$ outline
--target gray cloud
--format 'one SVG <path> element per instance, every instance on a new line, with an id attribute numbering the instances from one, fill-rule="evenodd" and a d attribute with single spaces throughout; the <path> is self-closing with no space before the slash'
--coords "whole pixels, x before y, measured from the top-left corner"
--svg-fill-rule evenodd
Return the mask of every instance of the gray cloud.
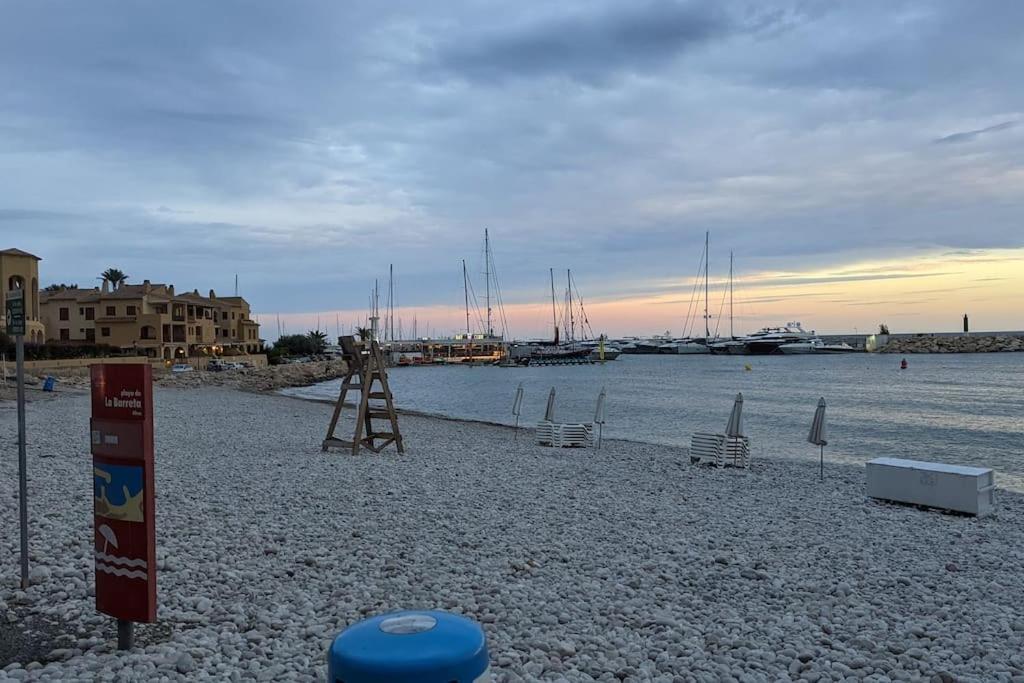
<path id="1" fill-rule="evenodd" d="M 572 267 L 588 299 L 667 291 L 696 269 L 705 230 L 712 230 L 712 277 L 722 277 L 733 249 L 738 272 L 843 269 L 851 262 L 957 250 L 977 261 L 977 250 L 1022 247 L 1024 141 L 1017 128 L 981 125 L 1020 119 L 1024 93 L 1011 85 L 1024 68 L 1024 51 L 1015 32 L 1024 19 L 1024 3 L 956 0 L 720 2 L 572 0 L 554 5 L 457 1 L 431 6 L 406 0 L 381 6 L 320 1 L 124 4 L 102 1 L 51 8 L 29 2 L 10 6 L 0 27 L 0 246 L 17 246 L 44 256 L 44 281 L 88 280 L 107 266 L 189 287 L 225 289 L 236 272 L 259 310 L 297 311 L 363 307 L 372 281 L 394 262 L 404 304 L 455 304 L 461 298 L 461 257 L 478 273 L 483 227 L 490 227 L 507 301 L 543 299 L 549 267 Z M 930 144 L 957 135 L 973 136 L 974 145 Z"/>
<path id="2" fill-rule="evenodd" d="M 472 79 L 491 82 L 509 77 L 529 77 L 562 75 L 590 82 L 600 82 L 621 69 L 638 70 L 665 63 L 713 39 L 724 37 L 738 27 L 719 5 L 671 0 L 642 0 L 637 2 L 600 7 L 577 6 L 571 12 L 535 18 L 511 27 L 485 30 L 475 37 L 461 36 L 441 46 L 438 57 L 440 66 Z"/>
<path id="3" fill-rule="evenodd" d="M 937 144 L 943 144 L 967 142 L 974 140 L 980 136 L 995 132 L 1006 130 L 1015 127 L 1019 121 L 1006 121 L 1001 123 L 978 129 L 954 133 L 938 138 L 933 141 Z"/>

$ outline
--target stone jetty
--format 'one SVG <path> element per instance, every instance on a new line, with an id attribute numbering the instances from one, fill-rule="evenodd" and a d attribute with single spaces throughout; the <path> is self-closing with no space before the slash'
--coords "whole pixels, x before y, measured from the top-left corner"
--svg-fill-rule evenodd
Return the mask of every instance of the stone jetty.
<path id="1" fill-rule="evenodd" d="M 997 336 L 983 335 L 939 336 L 920 335 L 912 337 L 894 338 L 878 351 L 884 353 L 916 354 L 925 353 L 972 353 L 1015 352 L 1024 351 L 1024 338 L 1004 335 Z"/>

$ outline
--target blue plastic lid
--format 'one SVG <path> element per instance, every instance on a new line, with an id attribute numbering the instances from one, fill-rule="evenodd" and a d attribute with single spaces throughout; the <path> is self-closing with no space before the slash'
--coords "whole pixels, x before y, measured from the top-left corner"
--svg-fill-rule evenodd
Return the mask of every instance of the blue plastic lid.
<path id="1" fill-rule="evenodd" d="M 329 683 L 452 683 L 471 683 L 488 669 L 489 660 L 484 633 L 478 624 L 466 618 L 438 611 L 402 611 L 375 617 L 358 623 L 343 631 L 334 641 L 329 652 Z"/>

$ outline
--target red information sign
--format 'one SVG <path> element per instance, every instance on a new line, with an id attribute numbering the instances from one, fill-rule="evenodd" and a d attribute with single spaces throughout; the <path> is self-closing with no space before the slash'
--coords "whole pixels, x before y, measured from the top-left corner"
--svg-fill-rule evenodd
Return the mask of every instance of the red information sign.
<path id="1" fill-rule="evenodd" d="M 152 371 L 147 363 L 134 364 L 100 364 L 91 366 L 92 395 L 91 446 L 93 462 L 96 604 L 98 610 L 121 620 L 152 623 L 156 618 L 156 598 L 153 407 L 152 398 Z"/>

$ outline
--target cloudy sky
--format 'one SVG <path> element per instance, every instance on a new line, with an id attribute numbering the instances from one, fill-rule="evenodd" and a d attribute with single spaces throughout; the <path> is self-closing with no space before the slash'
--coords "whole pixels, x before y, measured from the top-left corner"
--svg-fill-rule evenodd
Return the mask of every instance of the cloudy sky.
<path id="1" fill-rule="evenodd" d="M 183 288 L 231 293 L 235 276 L 273 340 L 279 314 L 286 330 L 347 328 L 364 316 L 370 290 L 393 263 L 404 331 L 447 333 L 464 324 L 461 258 L 482 295 L 482 230 L 489 227 L 507 316 L 515 336 L 551 333 L 548 270 L 572 270 L 596 332 L 681 333 L 706 230 L 711 232 L 711 310 L 727 325 L 720 295 L 734 251 L 737 332 L 796 319 L 820 331 L 866 330 L 883 321 L 901 331 L 954 329 L 966 310 L 978 329 L 1024 329 L 1024 40 L 1024 3 L 1016 1 L 690 2 L 667 0 L 528 2 L 264 2 L 3 2 L 0 12 L 0 247 L 20 247 L 42 256 L 41 281 L 92 285 L 107 266 Z"/>

